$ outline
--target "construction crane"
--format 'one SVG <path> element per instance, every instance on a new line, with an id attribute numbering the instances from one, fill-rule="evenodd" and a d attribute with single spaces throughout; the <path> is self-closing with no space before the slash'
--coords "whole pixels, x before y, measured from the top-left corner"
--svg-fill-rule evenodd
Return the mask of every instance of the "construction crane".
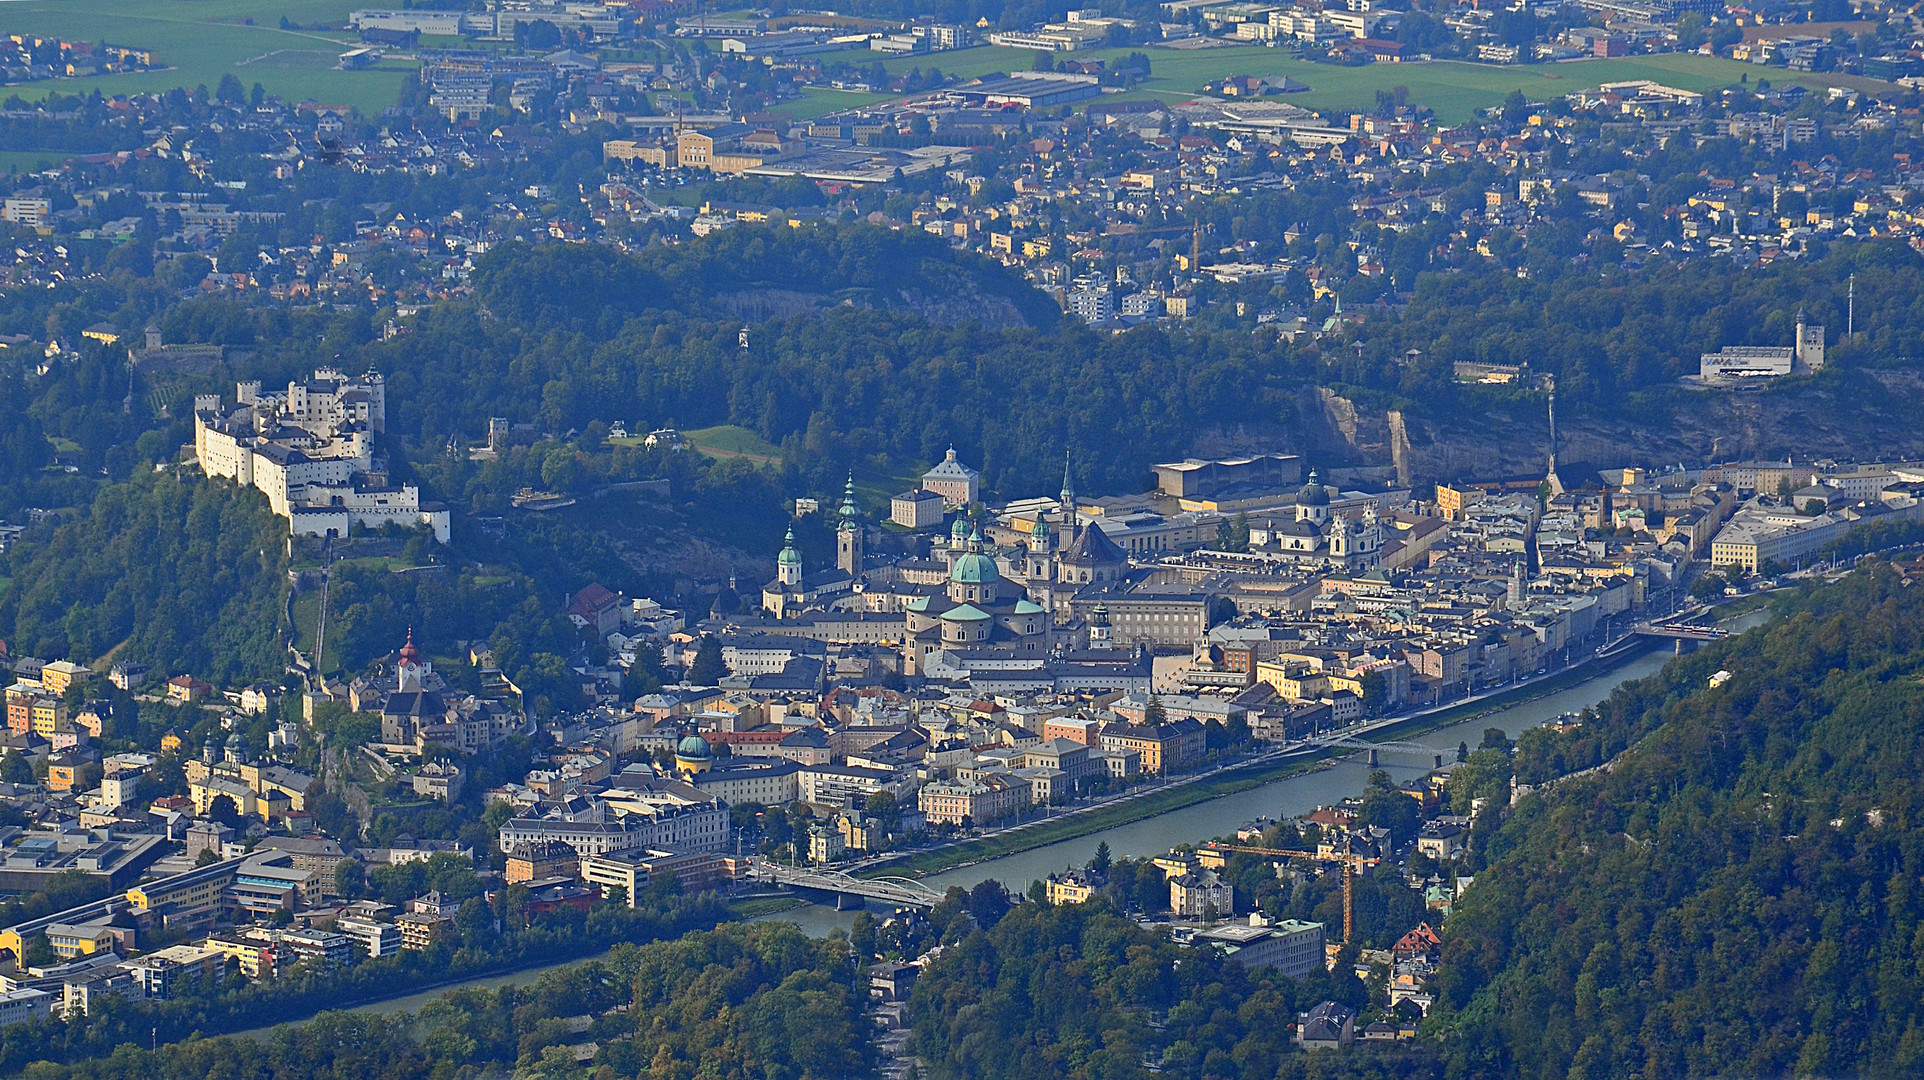
<path id="1" fill-rule="evenodd" d="M 1318 861 L 1339 863 L 1342 869 L 1343 919 L 1343 944 L 1350 944 L 1354 935 L 1354 879 L 1371 860 L 1364 856 L 1351 853 L 1324 853 L 1309 851 L 1211 843 L 1195 849 L 1198 862 L 1208 868 L 1219 869 L 1226 865 L 1229 854 L 1247 854 L 1272 858 L 1300 858 Z"/>

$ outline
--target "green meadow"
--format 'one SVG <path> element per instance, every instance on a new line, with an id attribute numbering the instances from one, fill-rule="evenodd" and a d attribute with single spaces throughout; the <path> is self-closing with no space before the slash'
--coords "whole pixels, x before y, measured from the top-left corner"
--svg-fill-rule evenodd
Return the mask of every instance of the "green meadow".
<path id="1" fill-rule="evenodd" d="M 62 79 L 11 86 L 0 93 L 36 100 L 52 93 L 137 93 L 206 85 L 211 90 L 230 72 L 248 89 L 256 83 L 289 101 L 352 106 L 371 116 L 396 101 L 408 71 L 399 65 L 363 71 L 334 70 L 339 53 L 359 45 L 351 31 L 307 29 L 314 26 L 343 26 L 348 12 L 364 4 L 350 0 L 21 0 L 0 4 L 0 33 L 21 33 L 153 48 L 166 70 L 76 79 Z M 300 29 L 281 29 L 283 17 Z"/>
<path id="2" fill-rule="evenodd" d="M 1163 48 L 1140 49 L 1151 59 L 1152 76 L 1127 95 L 1105 95 L 1104 101 L 1155 99 L 1177 101 L 1197 96 L 1205 84 L 1227 75 L 1288 76 L 1312 89 L 1281 99 L 1310 109 L 1352 111 L 1374 108 L 1376 91 L 1406 86 L 1411 103 L 1430 107 L 1443 123 L 1462 123 L 1517 90 L 1535 102 L 1612 82 L 1645 79 L 1697 91 L 1763 78 L 1775 84 L 1796 82 L 1814 88 L 1837 85 L 1865 88 L 1888 85 L 1851 77 L 1792 72 L 1692 54 L 1673 54 L 1529 65 L 1491 65 L 1449 61 L 1346 67 L 1298 60 L 1286 49 L 1249 45 L 1186 50 Z M 891 59 L 884 64 L 893 73 L 934 66 L 946 74 L 969 77 L 995 72 L 1018 72 L 1032 69 L 1034 52 L 981 45 L 967 50 Z M 1118 59 L 1133 51 L 1126 48 L 1062 54 L 1062 59 Z"/>

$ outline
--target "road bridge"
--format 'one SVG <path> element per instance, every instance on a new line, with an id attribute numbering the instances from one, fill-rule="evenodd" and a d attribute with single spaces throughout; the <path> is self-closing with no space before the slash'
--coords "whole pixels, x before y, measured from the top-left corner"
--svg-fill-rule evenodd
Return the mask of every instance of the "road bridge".
<path id="1" fill-rule="evenodd" d="M 1445 758 L 1436 748 L 1415 743 L 1394 741 L 1372 742 L 1350 736 L 1341 736 L 1332 738 L 1312 740 L 1322 746 L 1360 749 L 1366 751 L 1368 765 L 1375 766 L 1378 762 L 1378 751 L 1384 751 L 1432 759 L 1434 768 L 1441 768 Z"/>
<path id="2" fill-rule="evenodd" d="M 1681 641 L 1709 642 L 1721 640 L 1730 636 L 1730 631 L 1721 627 L 1674 621 L 1670 622 L 1638 624 L 1632 632 L 1644 636 L 1665 638 Z"/>
<path id="3" fill-rule="evenodd" d="M 753 880 L 879 901 L 897 906 L 928 908 L 941 901 L 943 894 L 916 880 L 897 876 L 859 878 L 842 871 L 820 868 L 791 867 L 759 860 L 750 866 L 748 873 Z"/>

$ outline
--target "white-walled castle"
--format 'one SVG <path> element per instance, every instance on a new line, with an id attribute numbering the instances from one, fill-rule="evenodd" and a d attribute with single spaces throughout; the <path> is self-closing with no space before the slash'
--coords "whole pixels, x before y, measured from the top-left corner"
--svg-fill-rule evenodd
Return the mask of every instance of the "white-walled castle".
<path id="1" fill-rule="evenodd" d="M 354 523 L 376 528 L 389 522 L 429 528 L 439 543 L 449 540 L 450 513 L 442 504 L 421 502 L 415 485 L 390 486 L 385 475 L 373 470 L 372 436 L 385 430 L 385 397 L 383 376 L 373 371 L 354 378 L 324 367 L 305 382 L 290 382 L 285 392 L 262 394 L 259 382 L 237 383 L 236 405 L 224 411 L 217 395 L 199 395 L 195 402 L 195 442 L 198 461 L 206 475 L 226 477 L 262 490 L 275 513 L 289 519 L 292 535 L 345 537 Z"/>

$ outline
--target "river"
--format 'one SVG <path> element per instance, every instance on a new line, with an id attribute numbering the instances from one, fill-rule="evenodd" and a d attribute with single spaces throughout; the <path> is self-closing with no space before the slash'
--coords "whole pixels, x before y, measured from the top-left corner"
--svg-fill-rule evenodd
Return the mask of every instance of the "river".
<path id="1" fill-rule="evenodd" d="M 1052 872 L 1084 864 L 1105 841 L 1114 857 L 1162 854 L 1173 846 L 1226 834 L 1245 821 L 1264 816 L 1281 819 L 1302 814 L 1362 792 L 1371 768 L 1359 755 L 1322 770 L 1280 778 L 1263 785 L 1073 839 L 993 859 L 927 877 L 923 880 L 939 890 L 952 885 L 968 888 L 988 878 L 997 878 L 1015 892 Z M 1500 728 L 1513 740 L 1522 730 L 1605 700 L 1618 685 L 1654 674 L 1672 657 L 1669 649 L 1657 649 L 1584 683 L 1459 724 L 1395 740 L 1430 746 L 1451 760 L 1460 742 L 1476 746 L 1487 728 Z M 856 913 L 813 904 L 759 918 L 794 922 L 818 937 L 851 924 Z M 1420 777 L 1431 769 L 1431 761 L 1414 755 L 1382 753 L 1378 765 L 1398 781 Z M 448 989 L 439 988 L 360 1007 L 359 1011 L 416 1010 Z M 487 987 L 530 982 L 557 964 L 474 980 L 466 986 Z M 1741 631 L 1763 622 L 1768 616 L 1758 611 L 1731 621 L 1730 628 Z M 268 1028 L 241 1034 L 258 1036 Z"/>
<path id="2" fill-rule="evenodd" d="M 1080 837 L 930 875 L 923 880 L 939 890 L 952 885 L 968 888 L 988 878 L 998 879 L 1013 891 L 1025 891 L 1031 882 L 1053 872 L 1087 863 L 1100 843 L 1107 842 L 1113 857 L 1159 855 L 1174 846 L 1226 834 L 1244 822 L 1263 816 L 1279 819 L 1296 816 L 1360 793 L 1372 768 L 1358 755 L 1323 770 L 1281 778 L 1263 785 Z M 1461 723 L 1413 736 L 1398 736 L 1395 740 L 1430 746 L 1452 761 L 1459 742 L 1477 746 L 1487 728 L 1501 728 L 1512 740 L 1525 729 L 1603 701 L 1618 685 L 1657 673 L 1673 654 L 1660 648 L 1596 678 L 1558 692 Z M 806 906 L 766 917 L 794 921 L 813 934 L 850 925 L 855 913 L 822 906 Z M 1412 755 L 1381 753 L 1378 766 L 1399 782 L 1427 774 L 1432 762 Z M 1762 619 L 1748 615 L 1732 627 L 1744 630 Z"/>
<path id="3" fill-rule="evenodd" d="M 1285 777 L 1248 789 L 1084 836 L 929 876 L 926 883 L 939 889 L 952 885 L 971 887 L 988 878 L 997 878 L 1014 891 L 1026 890 L 1030 882 L 1053 872 L 1088 862 L 1099 843 L 1107 842 L 1114 857 L 1159 855 L 1178 845 L 1229 833 L 1244 822 L 1264 815 L 1278 820 L 1303 814 L 1361 793 L 1371 768 L 1359 754 L 1319 771 Z M 1476 747 L 1487 728 L 1500 728 L 1512 739 L 1527 728 L 1604 700 L 1617 685 L 1656 673 L 1671 656 L 1659 649 L 1586 683 L 1465 722 L 1414 736 L 1400 736 L 1395 740 L 1433 747 L 1451 761 L 1460 742 Z M 1386 752 L 1379 754 L 1379 766 L 1399 782 L 1428 774 L 1434 764 L 1428 758 Z"/>

